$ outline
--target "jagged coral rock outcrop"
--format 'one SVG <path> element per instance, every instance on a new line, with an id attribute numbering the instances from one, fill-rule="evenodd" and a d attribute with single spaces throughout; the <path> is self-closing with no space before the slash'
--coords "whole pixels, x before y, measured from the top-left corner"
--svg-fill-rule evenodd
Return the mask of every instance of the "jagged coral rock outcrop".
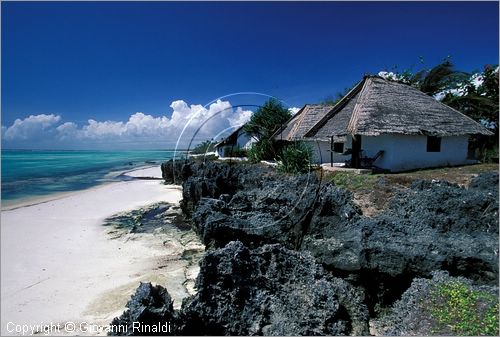
<path id="1" fill-rule="evenodd" d="M 234 165 L 210 163 L 202 167 L 191 166 L 193 174 L 184 183 L 184 203 L 193 203 L 192 224 L 205 244 L 211 247 L 221 247 L 231 240 L 238 239 L 248 246 L 253 247 L 269 243 L 280 243 L 291 249 L 309 250 L 327 269 L 338 271 L 345 274 L 374 272 L 394 278 L 407 273 L 407 283 L 415 276 L 427 276 L 434 270 L 443 269 L 455 274 L 491 282 L 498 280 L 498 211 L 498 174 L 481 175 L 473 180 L 469 189 L 445 182 L 416 181 L 409 190 L 399 192 L 389 204 L 388 208 L 373 218 L 363 217 L 360 210 L 353 202 L 350 192 L 319 180 L 314 173 L 296 177 L 284 176 L 257 165 Z M 194 190 L 202 193 L 190 193 Z"/>
<path id="2" fill-rule="evenodd" d="M 135 293 L 127 303 L 127 310 L 119 317 L 113 319 L 109 335 L 165 335 L 170 331 L 151 331 L 149 327 L 157 326 L 163 324 L 170 330 L 171 325 L 174 315 L 173 302 L 167 290 L 161 286 L 154 286 L 150 283 L 143 283 L 141 282 Z M 146 328 L 148 331 L 142 331 L 141 326 Z"/>
<path id="3" fill-rule="evenodd" d="M 290 250 L 279 244 L 267 245 L 253 249 L 246 248 L 240 241 L 229 242 L 225 247 L 208 252 L 200 263 L 200 273 L 196 284 L 197 294 L 184 300 L 182 307 L 178 312 L 173 313 L 170 300 L 164 288 L 143 283 L 128 304 L 129 310 L 112 322 L 116 325 L 121 324 L 131 327 L 134 321 L 160 323 L 160 325 L 168 322 L 173 328 L 172 333 L 182 335 L 360 335 L 368 334 L 368 311 L 363 302 L 363 293 L 343 280 L 328 275 L 309 253 Z"/>
<path id="4" fill-rule="evenodd" d="M 210 250 L 199 277 L 199 294 L 187 301 L 180 314 L 184 318 L 180 322 L 199 322 L 194 326 L 202 326 L 213 334 L 269 334 L 273 333 L 292 334 L 350 333 L 342 318 L 332 325 L 323 322 L 319 317 L 311 318 L 318 330 L 301 330 L 292 323 L 290 330 L 272 323 L 262 313 L 271 311 L 277 317 L 290 317 L 286 307 L 295 306 L 299 312 L 306 312 L 310 302 L 305 298 L 316 299 L 314 289 L 309 289 L 306 296 L 293 303 L 279 298 L 259 302 L 263 308 L 257 310 L 254 301 L 265 292 L 266 283 L 258 283 L 266 278 L 251 273 L 244 268 L 261 268 L 254 260 L 266 249 L 297 250 L 326 270 L 324 279 L 331 283 L 334 275 L 352 290 L 351 284 L 365 291 L 364 301 L 352 301 L 351 312 L 363 312 L 365 304 L 373 315 L 377 306 L 391 305 L 408 288 L 415 277 L 430 277 L 434 270 L 444 270 L 455 276 L 464 276 L 481 284 L 494 284 L 498 282 L 498 173 L 481 174 L 471 182 L 468 188 L 442 181 L 417 181 L 408 189 L 398 192 L 388 204 L 387 208 L 374 217 L 365 217 L 354 203 L 351 192 L 321 180 L 314 172 L 299 177 L 280 174 L 265 166 L 207 162 L 203 163 L 186 163 L 181 166 L 183 187 L 183 210 L 191 219 L 193 227 Z M 276 264 L 282 268 L 301 269 L 303 260 L 290 257 L 285 264 Z M 266 323 L 237 327 L 232 324 L 244 316 Z M 248 278 L 260 286 L 257 290 L 242 281 Z M 294 293 L 293 287 L 301 284 L 300 279 L 292 284 L 287 284 L 290 293 Z M 333 282 L 340 308 L 339 284 Z M 196 333 L 180 323 L 182 333 Z M 233 272 L 246 278 L 231 278 Z M 210 295 L 219 299 L 216 303 L 209 300 Z M 281 303 L 282 308 L 277 308 L 274 303 Z M 234 266 L 227 261 L 238 261 Z M 229 243 L 239 239 L 242 243 Z"/>

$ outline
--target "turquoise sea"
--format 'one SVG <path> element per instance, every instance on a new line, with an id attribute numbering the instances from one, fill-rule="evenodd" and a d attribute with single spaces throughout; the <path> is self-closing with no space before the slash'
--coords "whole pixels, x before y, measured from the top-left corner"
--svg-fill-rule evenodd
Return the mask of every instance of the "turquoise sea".
<path id="1" fill-rule="evenodd" d="M 1 150 L 1 192 L 2 206 L 8 206 L 27 199 L 49 196 L 56 193 L 75 191 L 92 187 L 107 182 L 128 179 L 120 173 L 146 166 L 158 165 L 162 162 L 172 158 L 174 154 L 174 150 L 156 151 L 43 151 L 20 150 Z"/>

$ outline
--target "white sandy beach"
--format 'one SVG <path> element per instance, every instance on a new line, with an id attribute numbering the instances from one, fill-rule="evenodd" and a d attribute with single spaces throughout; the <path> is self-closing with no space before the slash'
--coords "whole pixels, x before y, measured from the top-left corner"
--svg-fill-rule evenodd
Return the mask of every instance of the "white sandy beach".
<path id="1" fill-rule="evenodd" d="M 182 196 L 180 187 L 165 185 L 156 180 L 135 180 L 108 184 L 62 197 L 54 200 L 1 212 L 1 335 L 13 335 L 11 331 L 16 325 L 29 324 L 64 324 L 68 322 L 92 324 L 107 324 L 115 316 L 121 314 L 127 301 L 141 281 L 152 281 L 166 286 L 173 298 L 175 306 L 179 306 L 182 298 L 188 295 L 184 283 L 187 274 L 195 275 L 197 270 L 186 270 L 186 262 L 173 258 L 182 252 L 183 248 L 174 238 L 151 234 L 126 235 L 118 239 L 111 239 L 107 233 L 110 229 L 102 226 L 103 219 L 119 212 L 130 210 L 161 201 L 177 204 Z M 160 168 L 150 168 L 145 172 L 134 172 L 138 177 L 158 173 Z M 60 331 L 61 334 L 96 334 L 98 331 Z M 50 334 L 58 334 L 57 330 Z"/>

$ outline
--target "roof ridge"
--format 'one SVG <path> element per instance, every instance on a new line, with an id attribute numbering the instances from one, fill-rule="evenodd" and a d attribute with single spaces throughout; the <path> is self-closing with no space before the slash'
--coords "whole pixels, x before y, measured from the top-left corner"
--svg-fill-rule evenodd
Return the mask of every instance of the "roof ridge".
<path id="1" fill-rule="evenodd" d="M 304 137 L 310 137 L 312 133 L 316 131 L 320 128 L 330 119 L 334 116 L 334 112 L 337 112 L 349 102 L 349 100 L 353 98 L 358 92 L 357 90 L 359 89 L 362 83 L 366 81 L 366 77 L 362 77 L 364 78 L 358 82 L 349 92 L 340 99 L 337 103 L 333 105 L 331 110 L 309 129 L 304 135 Z"/>
<path id="2" fill-rule="evenodd" d="M 285 122 L 271 135 L 271 139 L 276 137 L 284 131 L 286 127 L 294 118 L 298 118 L 303 112 L 306 106 L 310 104 L 304 104 L 304 105 L 297 113 L 293 115 Z"/>
<path id="3" fill-rule="evenodd" d="M 353 111 L 350 119 L 346 129 L 353 134 L 354 134 L 357 129 L 357 124 L 359 117 L 359 113 L 361 105 L 361 103 L 364 99 L 368 91 L 368 83 L 372 83 L 372 77 L 366 77 L 362 87 L 359 93 L 359 96 L 357 101 L 353 109 Z"/>
<path id="4" fill-rule="evenodd" d="M 214 145 L 214 147 L 216 147 L 224 143 L 231 137 L 236 133 L 243 129 L 246 124 L 245 122 L 244 124 L 242 124 L 234 130 L 228 135 Z"/>
<path id="5" fill-rule="evenodd" d="M 289 133 L 289 136 L 290 134 L 292 138 L 295 133 L 296 133 L 300 125 L 304 119 L 307 113 L 302 113 L 298 118 L 297 120 L 293 126 Z M 288 139 L 286 140 L 290 140 L 290 138 L 291 137 L 287 137 Z M 305 112 L 306 105 L 304 108 L 304 112 Z"/>

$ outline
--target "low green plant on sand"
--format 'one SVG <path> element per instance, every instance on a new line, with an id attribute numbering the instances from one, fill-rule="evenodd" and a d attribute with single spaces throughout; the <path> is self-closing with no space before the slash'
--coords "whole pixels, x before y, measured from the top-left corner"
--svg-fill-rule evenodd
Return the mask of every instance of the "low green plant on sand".
<path id="1" fill-rule="evenodd" d="M 434 286 L 431 291 L 428 306 L 430 313 L 437 324 L 436 329 L 437 334 L 447 330 L 458 335 L 471 335 L 476 336 L 481 335 L 498 336 L 499 332 L 499 305 L 498 298 L 490 293 L 484 291 L 471 289 L 471 286 L 459 281 L 451 281 Z"/>

